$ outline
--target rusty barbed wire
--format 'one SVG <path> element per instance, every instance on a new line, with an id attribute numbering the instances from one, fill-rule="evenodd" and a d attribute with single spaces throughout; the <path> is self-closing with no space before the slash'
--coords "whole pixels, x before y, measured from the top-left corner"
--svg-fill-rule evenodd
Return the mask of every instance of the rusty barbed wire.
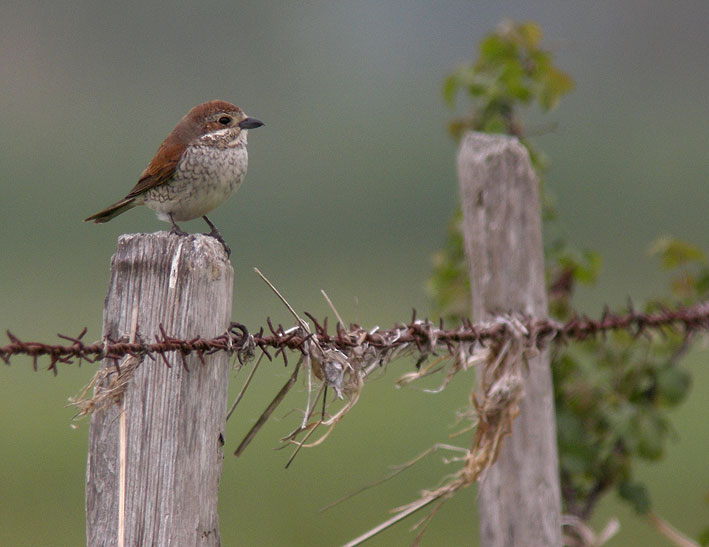
<path id="1" fill-rule="evenodd" d="M 637 312 L 631 308 L 623 314 L 612 313 L 607 307 L 599 319 L 578 316 L 564 323 L 547 318 L 537 319 L 519 316 L 502 317 L 488 322 L 474 323 L 466 319 L 457 328 L 445 329 L 442 322 L 437 325 L 426 319 L 417 319 L 415 309 L 411 320 L 388 329 L 373 328 L 367 329 L 353 323 L 347 328 L 338 322 L 333 333 L 329 333 L 327 317 L 321 321 L 306 312 L 314 327 L 313 332 L 306 332 L 300 325 L 286 329 L 281 325 L 274 326 L 268 317 L 266 321 L 268 332 L 262 327 L 252 335 L 242 323 L 232 322 L 224 334 L 210 339 L 197 337 L 188 340 L 169 336 L 162 327 L 153 344 L 142 341 L 131 343 L 124 339 L 114 340 L 108 339 L 88 344 L 83 341 L 87 328 L 75 337 L 59 334 L 59 338 L 72 342 L 67 345 L 23 341 L 8 331 L 9 344 L 0 347 L 0 360 L 9 365 L 13 357 L 23 355 L 32 357 L 34 371 L 38 369 L 38 358 L 47 357 L 51 360 L 47 370 L 58 373 L 58 364 L 70 364 L 108 359 L 118 363 L 124 356 L 147 357 L 155 361 L 159 356 L 168 367 L 165 353 L 178 352 L 185 366 L 184 356 L 194 353 L 202 360 L 203 356 L 219 351 L 226 351 L 235 354 L 240 362 L 252 356 L 256 348 L 260 348 L 269 360 L 281 356 L 287 366 L 288 362 L 286 350 L 307 352 L 306 344 L 312 339 L 321 347 L 337 351 L 347 352 L 358 346 L 368 346 L 380 351 L 394 351 L 398 348 L 414 346 L 422 357 L 442 350 L 452 355 L 456 345 L 463 343 L 484 345 L 492 341 L 499 342 L 511 337 L 514 333 L 510 325 L 510 317 L 522 326 L 530 343 L 539 347 L 552 343 L 567 343 L 614 331 L 626 330 L 636 337 L 654 332 L 681 329 L 685 335 L 702 330 L 709 330 L 709 302 L 704 302 L 690 307 L 664 308 L 649 313 Z"/>

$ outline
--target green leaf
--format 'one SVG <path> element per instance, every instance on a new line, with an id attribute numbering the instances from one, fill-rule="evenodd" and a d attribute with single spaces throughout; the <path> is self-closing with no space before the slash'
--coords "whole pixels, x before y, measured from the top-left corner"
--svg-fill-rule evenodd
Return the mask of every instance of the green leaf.
<path id="1" fill-rule="evenodd" d="M 517 25 L 516 28 L 517 32 L 520 36 L 522 45 L 528 50 L 533 50 L 538 48 L 543 36 L 541 28 L 537 23 L 531 21 L 527 21 Z"/>
<path id="2" fill-rule="evenodd" d="M 600 254 L 594 251 L 586 250 L 582 252 L 582 259 L 576 263 L 576 266 L 574 272 L 575 279 L 579 282 L 585 284 L 590 284 L 595 283 L 601 268 L 601 259 Z"/>
<path id="3" fill-rule="evenodd" d="M 600 255 L 596 251 L 585 250 L 581 252 L 568 248 L 564 242 L 559 242 L 555 248 L 550 249 L 551 259 L 556 261 L 558 265 L 562 270 L 567 271 L 573 276 L 574 281 L 588 285 L 595 283 L 601 268 L 602 263 Z"/>
<path id="4" fill-rule="evenodd" d="M 517 55 L 517 49 L 516 45 L 495 34 L 491 34 L 481 42 L 479 50 L 480 54 L 478 61 L 480 68 L 499 65 L 509 61 L 515 59 Z"/>
<path id="5" fill-rule="evenodd" d="M 460 81 L 456 73 L 454 73 L 445 78 L 442 89 L 442 95 L 445 102 L 449 107 L 453 107 L 455 102 L 455 98 L 457 94 L 460 87 Z"/>
<path id="6" fill-rule="evenodd" d="M 487 120 L 480 130 L 483 132 L 493 134 L 502 134 L 506 133 L 507 126 L 504 119 L 499 115 L 494 117 Z"/>
<path id="7" fill-rule="evenodd" d="M 639 441 L 637 437 L 636 416 L 636 410 L 633 405 L 626 403 L 612 409 L 607 416 L 607 425 L 608 433 L 612 432 L 614 437 L 622 438 L 629 447 L 634 450 Z"/>
<path id="8" fill-rule="evenodd" d="M 649 495 L 644 485 L 636 482 L 626 481 L 622 481 L 618 486 L 618 493 L 620 497 L 631 504 L 637 513 L 645 515 L 650 509 L 651 505 Z"/>
<path id="9" fill-rule="evenodd" d="M 670 406 L 674 406 L 680 403 L 687 395 L 691 386 L 692 378 L 689 372 L 675 366 L 669 366 L 660 370 L 657 379 L 658 396 L 661 398 L 662 402 Z"/>
<path id="10" fill-rule="evenodd" d="M 573 90 L 573 80 L 565 73 L 552 67 L 545 74 L 543 85 L 539 97 L 539 105 L 545 112 L 556 108 L 562 96 Z"/>
<path id="11" fill-rule="evenodd" d="M 519 100 L 521 103 L 526 104 L 532 99 L 532 91 L 525 82 L 525 75 L 520 65 L 516 64 L 508 64 L 503 70 L 499 78 L 499 82 L 503 90 L 505 96 Z"/>
<path id="12" fill-rule="evenodd" d="M 656 460 L 660 459 L 663 453 L 663 445 L 664 433 L 667 428 L 665 421 L 649 413 L 639 415 L 637 425 L 638 442 L 637 451 L 640 457 L 650 460 Z"/>
<path id="13" fill-rule="evenodd" d="M 650 254 L 659 256 L 662 268 L 669 270 L 691 262 L 702 263 L 706 262 L 706 256 L 700 249 L 694 246 L 680 240 L 666 236 L 656 239 L 649 249 Z"/>
<path id="14" fill-rule="evenodd" d="M 703 268 L 699 273 L 696 278 L 695 285 L 695 290 L 700 298 L 704 298 L 704 297 L 709 290 L 709 269 Z"/>

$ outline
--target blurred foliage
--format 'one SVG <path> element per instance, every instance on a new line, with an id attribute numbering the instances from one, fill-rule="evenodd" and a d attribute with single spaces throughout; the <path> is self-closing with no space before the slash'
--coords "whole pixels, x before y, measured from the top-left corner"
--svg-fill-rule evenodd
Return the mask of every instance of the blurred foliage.
<path id="1" fill-rule="evenodd" d="M 612 333 L 605 339 L 592 339 L 557 349 L 552 358 L 562 492 L 566 512 L 588 519 L 601 495 L 612 488 L 639 513 L 647 513 L 651 506 L 649 494 L 644 485 L 632 479 L 632 465 L 635 458 L 653 461 L 662 458 L 666 442 L 673 431 L 666 411 L 684 401 L 691 385 L 691 375 L 679 362 L 689 344 L 684 334 L 667 330 L 661 335 L 635 336 L 633 332 L 621 331 Z M 709 271 L 705 257 L 698 249 L 679 241 L 663 238 L 654 243 L 652 251 L 671 276 L 669 296 L 648 303 L 642 311 L 651 312 L 676 303 L 690 305 L 707 296 L 704 280 Z M 593 264 L 582 256 L 582 261 L 571 258 L 552 263 L 550 269 L 557 276 L 550 279 L 567 279 L 558 290 L 549 292 L 549 313 L 561 320 L 571 319 L 575 314 L 571 302 L 574 283 L 585 279 Z"/>
<path id="2" fill-rule="evenodd" d="M 567 74 L 553 66 L 551 53 L 539 48 L 543 33 L 537 24 L 529 22 L 519 24 L 507 21 L 502 23 L 497 31 L 486 36 L 480 44 L 478 60 L 472 65 L 461 67 L 446 78 L 443 85 L 443 97 L 448 106 L 453 106 L 458 93 L 462 90 L 466 93 L 472 104 L 466 116 L 450 121 L 449 130 L 457 139 L 469 129 L 490 133 L 503 133 L 523 137 L 523 127 L 517 115 L 517 106 L 536 102 L 543 111 L 551 110 L 557 105 L 562 96 L 573 89 L 573 82 Z"/>
<path id="3" fill-rule="evenodd" d="M 557 347 L 552 357 L 562 490 L 564 511 L 587 520 L 602 495 L 613 489 L 640 513 L 648 513 L 651 503 L 647 488 L 633 478 L 632 467 L 636 459 L 657 460 L 662 457 L 667 439 L 673 432 L 666 410 L 684 401 L 691 384 L 691 376 L 678 362 L 688 347 L 684 334 L 667 331 L 663 336 L 635 336 L 630 332 L 616 332 L 606 337 Z M 573 87 L 571 78 L 552 64 L 552 53 L 541 49 L 542 32 L 534 22 L 506 22 L 480 42 L 477 60 L 471 65 L 460 67 L 444 80 L 442 97 L 452 109 L 459 94 L 464 94 L 469 103 L 468 112 L 448 123 L 450 134 L 457 140 L 468 130 L 515 135 L 527 148 L 540 181 L 545 167 L 543 156 L 534 150 L 525 138 L 518 108 L 535 104 L 543 111 L 552 110 Z M 429 285 L 436 309 L 443 319 L 459 322 L 470 310 L 469 282 L 461 228 L 462 215 L 459 209 L 451 218 L 444 247 L 434 256 L 434 270 Z M 601 262 L 598 253 L 578 250 L 561 238 L 545 244 L 550 315 L 562 321 L 575 317 L 572 298 L 576 284 L 593 284 L 597 279 Z M 668 238 L 660 238 L 650 249 L 671 276 L 669 296 L 644 306 L 647 312 L 678 301 L 689 305 L 706 296 L 709 289 L 709 267 L 703 253 L 691 245 Z M 545 225 L 548 229 L 556 214 L 542 186 Z"/>

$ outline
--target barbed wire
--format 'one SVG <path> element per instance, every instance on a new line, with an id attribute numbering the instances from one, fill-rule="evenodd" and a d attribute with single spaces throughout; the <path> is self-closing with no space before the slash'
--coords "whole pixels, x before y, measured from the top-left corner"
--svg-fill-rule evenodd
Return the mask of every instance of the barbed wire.
<path id="1" fill-rule="evenodd" d="M 69 364 L 109 359 L 114 360 L 116 364 L 125 356 L 160 358 L 169 367 L 165 354 L 177 351 L 186 367 L 185 356 L 194 353 L 203 361 L 203 356 L 219 351 L 234 353 L 240 361 L 253 356 L 255 349 L 260 348 L 270 361 L 281 355 L 286 365 L 288 361 L 286 350 L 306 352 L 308 341 L 312 339 L 321 347 L 334 351 L 348 352 L 358 346 L 367 346 L 382 352 L 393 352 L 399 349 L 415 347 L 422 356 L 442 351 L 452 354 L 456 346 L 462 343 L 483 345 L 492 341 L 501 342 L 515 335 L 517 327 L 512 328 L 510 321 L 521 327 L 530 344 L 540 347 L 550 343 L 566 343 L 621 330 L 628 331 L 635 337 L 657 332 L 681 329 L 685 335 L 702 330 L 709 330 L 709 302 L 703 302 L 690 307 L 662 308 L 652 312 L 637 312 L 631 308 L 626 313 L 618 314 L 606 309 L 598 320 L 579 315 L 564 323 L 547 318 L 538 319 L 516 315 L 501 316 L 488 322 L 473 323 L 467 319 L 455 328 L 445 328 L 442 322 L 437 325 L 427 319 L 417 319 L 415 309 L 411 320 L 388 329 L 373 328 L 367 329 L 353 323 L 347 328 L 338 322 L 333 333 L 329 332 L 327 316 L 322 322 L 306 312 L 315 327 L 310 333 L 300 325 L 286 329 L 282 325 L 274 326 L 268 318 L 267 325 L 252 335 L 242 323 L 232 322 L 224 334 L 213 338 L 196 337 L 191 339 L 182 339 L 169 336 L 161 325 L 153 343 L 138 341 L 129 343 L 127 337 L 116 340 L 106 338 L 102 341 L 88 344 L 83 341 L 87 328 L 75 337 L 59 334 L 59 338 L 72 343 L 67 345 L 23 341 L 8 331 L 9 344 L 0 347 L 0 360 L 9 365 L 12 358 L 22 355 L 32 357 L 34 371 L 38 369 L 38 358 L 47 356 L 50 361 L 47 370 L 58 373 L 58 364 Z"/>

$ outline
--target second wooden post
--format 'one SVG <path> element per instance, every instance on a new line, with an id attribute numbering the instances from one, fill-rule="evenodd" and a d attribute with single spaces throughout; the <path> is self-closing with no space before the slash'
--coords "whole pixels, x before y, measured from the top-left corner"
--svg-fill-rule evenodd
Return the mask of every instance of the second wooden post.
<path id="1" fill-rule="evenodd" d="M 515 138 L 468 132 L 461 142 L 458 158 L 458 169 L 463 217 L 463 231 L 471 284 L 473 321 L 489 320 L 500 314 L 515 312 L 538 318 L 546 317 L 547 312 L 538 182 L 530 164 L 527 151 Z M 485 547 L 535 547 L 561 545 L 560 490 L 553 394 L 548 355 L 544 352 L 528 361 L 529 370 L 524 382 L 524 397 L 510 435 L 504 439 L 497 461 L 484 476 L 479 487 L 478 505 L 481 545 Z"/>

